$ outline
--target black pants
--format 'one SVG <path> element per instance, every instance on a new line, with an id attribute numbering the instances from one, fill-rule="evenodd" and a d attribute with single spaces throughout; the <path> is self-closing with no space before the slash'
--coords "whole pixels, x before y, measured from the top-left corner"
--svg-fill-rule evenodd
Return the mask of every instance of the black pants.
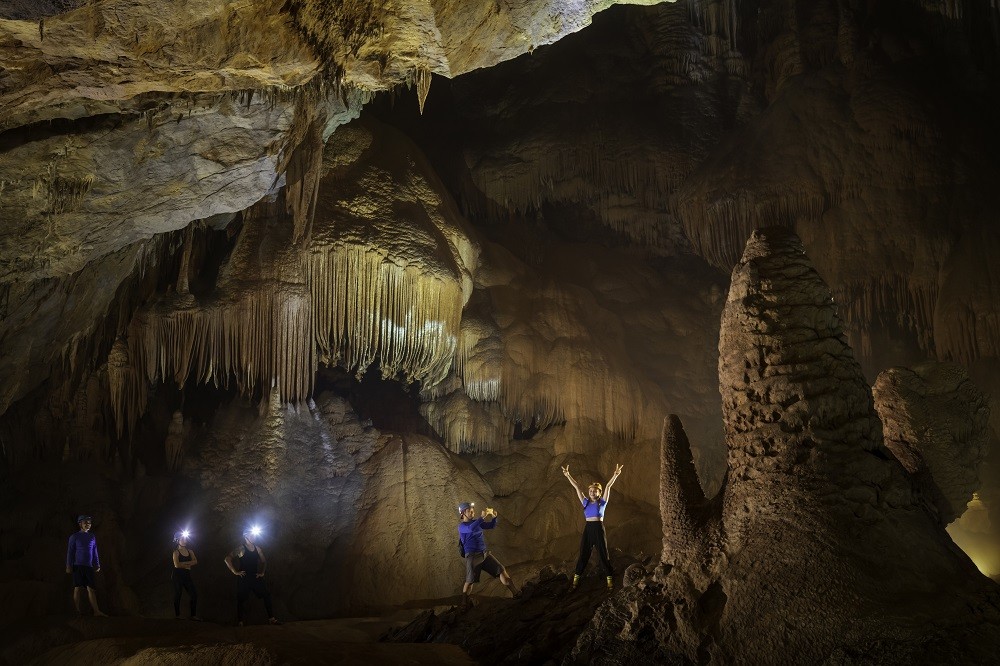
<path id="1" fill-rule="evenodd" d="M 602 521 L 586 521 L 581 543 L 580 552 L 575 573 L 582 576 L 590 557 L 592 548 L 596 547 L 607 576 L 612 576 L 613 572 L 609 556 L 604 526 Z"/>
<path id="2" fill-rule="evenodd" d="M 244 618 L 244 605 L 251 592 L 258 598 L 263 599 L 268 618 L 274 617 L 272 605 L 272 599 L 263 579 L 257 577 L 253 574 L 248 574 L 238 579 L 237 586 L 237 620 L 241 622 Z"/>
<path id="3" fill-rule="evenodd" d="M 187 590 L 189 596 L 190 608 L 190 613 L 192 617 L 197 615 L 197 591 L 189 571 L 179 569 L 175 569 L 172 577 L 174 592 L 174 599 L 173 603 L 176 617 L 180 617 L 180 605 L 182 594 L 182 590 Z"/>

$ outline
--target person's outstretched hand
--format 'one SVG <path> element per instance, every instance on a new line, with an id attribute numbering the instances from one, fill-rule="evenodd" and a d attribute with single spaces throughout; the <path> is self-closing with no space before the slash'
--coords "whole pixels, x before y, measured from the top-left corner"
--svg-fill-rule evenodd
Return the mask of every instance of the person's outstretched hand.
<path id="1" fill-rule="evenodd" d="M 561 468 L 564 475 L 568 478 L 570 477 L 569 465 L 566 465 Z"/>
<path id="2" fill-rule="evenodd" d="M 617 463 L 616 468 L 616 469 L 613 476 L 618 477 L 621 473 L 623 470 L 623 465 Z"/>

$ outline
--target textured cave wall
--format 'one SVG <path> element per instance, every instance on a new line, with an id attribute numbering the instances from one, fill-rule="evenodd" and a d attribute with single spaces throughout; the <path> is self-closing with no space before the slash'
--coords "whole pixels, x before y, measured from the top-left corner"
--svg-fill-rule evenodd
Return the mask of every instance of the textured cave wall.
<path id="1" fill-rule="evenodd" d="M 992 118 L 997 92 L 997 10 L 974 3 L 888 3 L 876 7 L 824 2 L 691 2 L 647 8 L 619 8 L 598 17 L 590 30 L 495 68 L 467 75 L 429 97 L 423 121 L 432 122 L 437 112 L 476 139 L 425 141 L 452 173 L 450 185 L 468 216 L 498 234 L 509 234 L 507 220 L 520 215 L 564 238 L 583 237 L 643 247 L 665 255 L 692 252 L 724 271 L 734 264 L 751 229 L 768 223 L 794 227 L 836 297 L 851 345 L 870 383 L 883 368 L 939 361 L 959 362 L 991 400 L 991 423 L 980 496 L 997 517 L 995 458 L 998 447 L 997 328 L 996 232 L 993 218 L 998 138 Z M 712 444 L 694 435 L 696 454 Z"/>
<path id="2" fill-rule="evenodd" d="M 389 32 L 354 15 L 330 14 L 324 2 L 289 3 L 292 15 L 278 15 L 281 3 L 245 2 L 228 14 L 215 3 L 191 2 L 180 16 L 148 3 L 98 3 L 44 22 L 0 20 L 0 55 L 14 65 L 0 81 L 0 174 L 1 442 L 7 479 L 32 456 L 79 465 L 130 488 L 147 447 L 172 463 L 147 493 L 161 498 L 197 451 L 238 447 L 200 438 L 156 396 L 201 382 L 217 400 L 233 388 L 259 401 L 277 384 L 284 398 L 301 402 L 312 392 L 316 362 L 339 363 L 359 373 L 370 367 L 425 384 L 423 414 L 447 451 L 418 439 L 412 447 L 428 470 L 468 476 L 467 491 L 493 501 L 523 540 L 502 529 L 494 538 L 509 562 L 571 556 L 580 517 L 556 464 L 602 479 L 617 461 L 627 463 L 609 524 L 613 547 L 655 549 L 656 439 L 663 414 L 681 414 L 700 473 L 719 482 L 724 464 L 712 370 L 725 278 L 753 226 L 793 225 L 831 287 L 865 372 L 937 357 L 961 362 L 983 390 L 997 396 L 996 237 L 990 226 L 997 140 L 988 114 L 997 89 L 990 38 L 967 3 L 895 3 L 867 13 L 847 3 L 717 1 L 623 9 L 599 15 L 589 30 L 541 50 L 533 47 L 581 26 L 602 3 L 585 3 L 570 17 L 560 3 L 456 13 L 450 3 L 392 10 Z M 375 91 L 415 82 L 425 129 L 415 132 L 430 160 L 378 124 L 345 126 Z M 281 450 L 301 451 L 309 429 L 273 406 L 270 419 L 235 437 L 248 452 L 259 446 L 289 474 L 311 474 Z M 307 563 L 320 552 L 347 561 L 339 541 L 352 528 L 373 536 L 354 551 L 386 563 L 379 527 L 351 523 L 346 509 L 291 561 Z M 409 504 L 407 485 L 392 481 L 404 456 L 388 457 L 352 474 L 393 501 L 376 511 Z M 980 500 L 1000 526 L 996 464 L 999 409 L 995 409 Z M 287 581 L 292 613 L 328 612 L 302 582 Z M 530 51 L 511 63 L 429 89 L 431 72 L 454 74 Z M 415 560 L 454 549 L 438 534 L 406 546 Z M 295 496 L 277 487 L 234 501 L 295 507 Z M 369 579 L 347 598 L 372 605 L 371 588 L 389 597 L 402 589 L 396 578 L 385 589 Z M 53 544 L 67 521 L 54 504 L 38 523 Z M 118 609 L 133 610 L 136 578 L 112 584 Z M 5 548 L 21 582 L 37 574 L 18 547 Z M 517 28 L 539 16 L 559 18 L 530 40 Z M 309 481 L 331 494 L 355 492 L 322 475 Z M 195 492 L 200 497 L 239 485 L 236 476 Z M 220 438 L 246 424 L 231 415 L 220 419 Z M 104 535 L 114 532 L 138 534 L 135 524 L 110 522 Z M 444 574 L 426 579 L 427 595 L 444 589 Z M 435 332 L 416 344 L 413 323 Z M 105 515 L 132 498 L 113 494 Z M 415 121 L 380 111 L 410 131 Z M 63 505 L 80 503 L 83 493 L 59 496 Z M 123 563 L 141 557 L 119 544 Z M 288 534 L 310 533 L 300 522 Z"/>
<path id="3" fill-rule="evenodd" d="M 163 581 L 165 538 L 174 528 L 191 520 L 200 534 L 207 614 L 228 618 L 229 580 L 216 564 L 248 516 L 261 514 L 271 527 L 269 542 L 285 562 L 272 576 L 283 613 L 306 617 L 450 595 L 461 575 L 455 567 L 426 565 L 453 552 L 453 505 L 465 498 L 496 506 L 504 522 L 490 542 L 516 570 L 531 571 L 544 561 L 562 564 L 577 549 L 579 509 L 557 466 L 570 463 L 579 476 L 605 480 L 616 462 L 630 470 L 615 489 L 613 545 L 632 552 L 656 552 L 654 441 L 641 429 L 668 401 L 656 383 L 677 372 L 675 395 L 689 394 L 684 404 L 698 414 L 698 394 L 715 356 L 704 338 L 687 335 L 719 311 L 721 291 L 710 275 L 689 276 L 683 265 L 655 265 L 622 249 L 615 260 L 622 277 L 603 277 L 604 247 L 588 243 L 562 250 L 554 243 L 545 267 L 527 265 L 493 242 L 484 253 L 431 167 L 404 135 L 371 120 L 342 127 L 327 144 L 313 222 L 300 232 L 283 191 L 236 216 L 195 224 L 172 236 L 161 261 L 145 268 L 151 287 L 121 315 L 131 320 L 117 339 L 101 335 L 103 362 L 91 367 L 80 404 L 45 407 L 18 401 L 5 422 L 5 442 L 18 449 L 20 465 L 42 472 L 25 443 L 12 440 L 22 428 L 32 429 L 50 464 L 69 471 L 81 461 L 123 484 L 136 499 L 128 509 L 102 504 L 100 535 L 128 543 L 108 553 L 122 567 L 120 595 L 109 602 L 116 612 L 165 613 L 169 597 Z M 462 306 L 476 295 L 485 304 L 473 311 L 489 319 L 508 355 L 501 364 L 503 380 L 526 396 L 508 404 L 482 392 L 470 394 L 503 423 L 504 436 L 476 447 L 444 427 L 438 432 L 450 449 L 414 434 L 371 434 L 342 402 L 319 396 L 317 406 L 290 408 L 283 401 L 312 391 L 319 363 L 339 364 L 359 376 L 369 370 L 403 381 L 418 381 L 427 394 L 453 362 L 465 370 L 441 383 L 477 381 L 475 349 L 460 349 Z M 41 501 L 40 529 L 53 544 L 62 539 L 63 503 L 87 503 L 84 494 Z M 42 577 L 42 598 L 17 611 L 35 614 L 62 608 L 58 575 Z M 601 385 L 610 374 L 604 357 L 618 359 L 612 377 L 633 387 L 624 403 Z M 548 399 L 559 405 L 560 412 L 531 417 Z M 546 346 L 563 344 L 568 352 L 545 361 Z M 30 495 L 10 504 L 12 522 Z M 592 354 L 598 362 L 580 365 L 581 354 Z"/>

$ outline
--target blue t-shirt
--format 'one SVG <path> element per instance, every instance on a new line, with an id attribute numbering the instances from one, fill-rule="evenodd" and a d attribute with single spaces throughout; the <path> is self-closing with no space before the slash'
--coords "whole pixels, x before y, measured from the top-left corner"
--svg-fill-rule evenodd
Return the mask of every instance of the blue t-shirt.
<path id="1" fill-rule="evenodd" d="M 604 518 L 607 501 L 602 497 L 595 502 L 587 498 L 581 501 L 584 508 L 584 513 L 586 518 Z"/>
<path id="2" fill-rule="evenodd" d="M 477 518 L 471 521 L 465 522 L 460 522 L 458 526 L 459 540 L 462 545 L 465 554 L 477 552 L 484 552 L 487 550 L 483 531 L 485 529 L 492 529 L 496 526 L 497 518 L 495 515 L 489 522 L 485 521 L 481 518 Z"/>
<path id="3" fill-rule="evenodd" d="M 88 532 L 79 531 L 69 536 L 66 565 L 68 567 L 79 565 L 91 567 L 100 568 L 100 564 L 96 542 L 96 538 L 92 533 Z"/>

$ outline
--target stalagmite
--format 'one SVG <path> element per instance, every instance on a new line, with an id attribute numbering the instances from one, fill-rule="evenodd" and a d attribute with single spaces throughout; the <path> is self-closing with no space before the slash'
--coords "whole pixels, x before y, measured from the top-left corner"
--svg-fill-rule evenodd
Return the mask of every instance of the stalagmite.
<path id="1" fill-rule="evenodd" d="M 702 498 L 690 466 L 686 438 L 676 418 L 666 421 L 662 446 L 661 504 L 664 520 L 665 564 L 650 576 L 612 598 L 577 641 L 572 660 L 601 660 L 606 655 L 652 655 L 661 663 L 719 663 L 771 661 L 779 654 L 793 654 L 800 662 L 825 663 L 858 653 L 875 663 L 910 661 L 929 647 L 952 662 L 976 661 L 998 647 L 996 586 L 980 574 L 921 505 L 903 469 L 881 445 L 881 431 L 863 375 L 846 342 L 830 291 L 816 272 L 795 235 L 780 227 L 753 232 L 735 269 L 721 324 L 719 374 L 729 455 L 727 479 L 716 500 L 706 505 L 701 529 L 692 529 Z"/>
<path id="2" fill-rule="evenodd" d="M 706 499 L 695 470 L 689 442 L 680 420 L 676 415 L 671 414 L 664 419 L 660 456 L 660 487 L 659 498 L 663 535 L 663 548 L 661 559 L 664 563 L 675 563 L 692 561 L 702 556 L 708 536 L 706 529 Z"/>

